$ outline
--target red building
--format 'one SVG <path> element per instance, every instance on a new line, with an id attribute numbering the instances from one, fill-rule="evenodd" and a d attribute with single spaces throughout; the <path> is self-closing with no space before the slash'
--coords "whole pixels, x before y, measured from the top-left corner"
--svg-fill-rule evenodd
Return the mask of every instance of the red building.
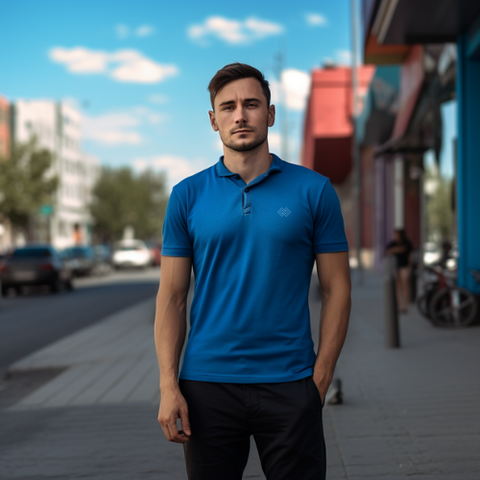
<path id="1" fill-rule="evenodd" d="M 355 247 L 354 236 L 354 202 L 352 196 L 352 175 L 353 169 L 352 152 L 354 131 L 352 122 L 353 110 L 352 73 L 350 67 L 334 67 L 313 70 L 310 96 L 307 107 L 304 130 L 304 141 L 302 155 L 302 164 L 307 167 L 320 173 L 329 178 L 338 193 L 342 207 L 347 237 L 351 248 Z M 359 99 L 364 98 L 375 71 L 373 66 L 360 66 L 357 71 Z M 364 220 L 371 223 L 373 219 L 373 207 L 368 209 L 366 201 L 363 214 Z M 368 237 L 369 243 L 373 241 Z M 359 105 L 359 111 L 363 105 Z"/>
<path id="2" fill-rule="evenodd" d="M 10 109 L 9 102 L 4 97 L 0 96 L 0 157 L 6 158 L 10 153 Z"/>

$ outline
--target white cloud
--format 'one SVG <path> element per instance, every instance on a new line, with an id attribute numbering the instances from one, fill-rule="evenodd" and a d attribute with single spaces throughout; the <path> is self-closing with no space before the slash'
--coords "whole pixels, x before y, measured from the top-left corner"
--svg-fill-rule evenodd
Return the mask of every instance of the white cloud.
<path id="1" fill-rule="evenodd" d="M 182 180 L 194 174 L 199 171 L 193 163 L 182 157 L 173 155 L 161 155 L 152 157 L 134 159 L 132 163 L 135 169 L 140 172 L 150 168 L 154 170 L 166 172 L 168 181 L 170 188 Z"/>
<path id="2" fill-rule="evenodd" d="M 286 93 L 286 103 L 288 108 L 294 110 L 302 110 L 305 106 L 307 97 L 309 95 L 311 79 L 310 75 L 306 72 L 294 69 L 287 69 L 282 72 L 282 83 L 284 86 Z"/>
<path id="3" fill-rule="evenodd" d="M 130 29 L 127 25 L 121 24 L 119 24 L 115 26 L 115 28 L 116 34 L 118 38 L 123 39 L 128 37 L 130 33 Z"/>
<path id="4" fill-rule="evenodd" d="M 308 24 L 312 26 L 324 26 L 328 23 L 326 17 L 320 14 L 316 13 L 310 13 L 305 15 L 305 19 Z"/>
<path id="5" fill-rule="evenodd" d="M 281 137 L 280 133 L 276 132 L 272 132 L 270 131 L 268 135 L 269 150 L 272 152 L 280 154 L 281 146 Z"/>
<path id="6" fill-rule="evenodd" d="M 104 73 L 115 80 L 120 82 L 141 83 L 159 83 L 167 78 L 178 74 L 178 68 L 174 65 L 164 65 L 156 62 L 146 57 L 140 52 L 136 50 L 121 50 L 111 53 L 104 51 L 95 51 L 80 47 L 69 49 L 58 47 L 54 47 L 49 52 L 51 60 L 57 63 L 64 64 L 68 71 L 75 74 L 87 74 Z"/>
<path id="7" fill-rule="evenodd" d="M 164 119 L 162 115 L 143 106 L 139 106 L 137 107 L 136 107 L 132 110 L 134 114 L 138 116 L 139 118 L 151 124 L 158 124 Z"/>
<path id="8" fill-rule="evenodd" d="M 64 97 L 62 100 L 62 102 L 66 104 L 79 111 L 81 111 L 83 107 L 81 103 L 77 98 L 71 97 Z"/>
<path id="9" fill-rule="evenodd" d="M 298 111 L 305 109 L 306 102 L 310 89 L 311 78 L 309 73 L 295 69 L 287 69 L 282 72 L 281 78 L 282 80 L 281 86 L 277 80 L 271 80 L 272 99 L 272 103 L 285 103 L 288 109 Z"/>
<path id="10" fill-rule="evenodd" d="M 143 56 L 140 52 L 133 50 L 122 50 L 110 55 L 110 62 L 120 64 L 111 71 L 111 77 L 122 82 L 145 83 L 157 83 L 162 81 L 171 76 L 175 76 L 178 72 L 178 68 L 174 65 L 161 65 Z"/>
<path id="11" fill-rule="evenodd" d="M 279 24 L 271 22 L 259 20 L 253 17 L 251 17 L 245 20 L 244 25 L 246 29 L 250 31 L 258 38 L 263 38 L 272 35 L 282 34 L 284 28 Z"/>
<path id="12" fill-rule="evenodd" d="M 135 116 L 126 112 L 120 112 L 116 113 L 110 113 L 94 117 L 84 116 L 83 131 L 84 138 L 108 145 L 130 144 L 131 145 L 142 143 L 142 138 L 136 129 L 141 121 Z"/>
<path id="13" fill-rule="evenodd" d="M 224 151 L 223 150 L 223 143 L 218 133 L 215 142 L 213 143 L 214 149 L 222 155 L 223 155 Z"/>
<path id="14" fill-rule="evenodd" d="M 168 102 L 168 97 L 164 95 L 160 94 L 151 94 L 148 98 L 149 102 L 156 104 L 163 104 Z"/>
<path id="15" fill-rule="evenodd" d="M 101 73 L 107 71 L 108 56 L 105 52 L 99 51 L 93 51 L 80 47 L 70 49 L 66 49 L 61 47 L 54 47 L 49 52 L 51 60 L 55 62 L 64 64 L 69 72 L 78 74 Z"/>
<path id="16" fill-rule="evenodd" d="M 336 63 L 342 65 L 351 65 L 352 59 L 352 55 L 351 51 L 347 50 L 337 50 L 335 53 Z"/>
<path id="17" fill-rule="evenodd" d="M 267 21 L 260 20 L 253 17 L 248 18 L 243 21 L 233 20 L 218 16 L 211 16 L 205 20 L 203 24 L 192 25 L 188 30 L 189 36 L 195 40 L 204 41 L 206 37 L 214 36 L 231 44 L 243 44 L 264 38 L 268 36 L 281 34 L 284 30 L 282 25 Z"/>
<path id="18" fill-rule="evenodd" d="M 117 38 L 122 39 L 128 38 L 130 35 L 134 35 L 138 37 L 144 37 L 152 35 L 155 31 L 154 27 L 150 25 L 145 24 L 138 27 L 134 29 L 124 24 L 118 24 L 115 26 L 115 30 Z"/>
<path id="19" fill-rule="evenodd" d="M 100 143 L 111 146 L 120 145 L 135 145 L 143 143 L 143 136 L 138 132 L 142 124 L 158 124 L 162 119 L 161 115 L 144 107 L 136 107 L 130 110 L 122 112 L 112 112 L 97 116 L 85 116 L 83 123 L 83 134 L 84 138 Z"/>
<path id="20" fill-rule="evenodd" d="M 149 36 L 153 34 L 154 32 L 154 28 L 150 25 L 143 25 L 139 27 L 138 27 L 135 32 L 137 36 L 142 37 Z"/>

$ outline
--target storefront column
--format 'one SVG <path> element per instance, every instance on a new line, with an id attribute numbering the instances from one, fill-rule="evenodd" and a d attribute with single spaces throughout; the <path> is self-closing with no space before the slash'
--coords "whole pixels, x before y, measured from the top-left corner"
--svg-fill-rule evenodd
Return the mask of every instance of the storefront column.
<path id="1" fill-rule="evenodd" d="M 403 229 L 405 226 L 405 195 L 404 172 L 404 162 L 402 156 L 399 155 L 395 157 L 394 164 L 394 229 Z"/>
<path id="2" fill-rule="evenodd" d="M 458 117 L 458 137 L 457 150 L 458 156 L 457 185 L 458 239 L 460 256 L 458 266 L 458 284 L 471 291 L 480 294 L 480 284 L 476 284 L 470 270 L 475 269 L 480 270 L 480 169 L 480 31 L 465 33 L 458 38 L 457 83 Z"/>

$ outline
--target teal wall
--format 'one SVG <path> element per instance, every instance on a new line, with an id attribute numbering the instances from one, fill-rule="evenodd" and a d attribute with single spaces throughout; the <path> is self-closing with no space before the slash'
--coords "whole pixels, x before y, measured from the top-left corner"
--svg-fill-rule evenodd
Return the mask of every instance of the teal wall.
<path id="1" fill-rule="evenodd" d="M 480 294 L 480 284 L 476 284 L 470 270 L 475 269 L 480 270 L 480 48 L 479 35 L 468 32 L 458 37 L 457 80 L 458 120 L 458 148 L 457 187 L 458 229 L 459 249 L 460 255 L 458 269 L 458 284 L 473 292 Z"/>

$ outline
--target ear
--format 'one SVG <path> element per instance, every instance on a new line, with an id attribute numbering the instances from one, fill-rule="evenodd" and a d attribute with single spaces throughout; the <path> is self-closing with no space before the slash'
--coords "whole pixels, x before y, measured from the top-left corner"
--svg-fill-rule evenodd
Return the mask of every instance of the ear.
<path id="1" fill-rule="evenodd" d="M 275 121 L 275 107 L 274 105 L 270 105 L 269 109 L 268 118 L 268 127 L 272 127 L 274 125 Z"/>
<path id="2" fill-rule="evenodd" d="M 214 111 L 209 111 L 208 114 L 209 112 L 210 123 L 212 127 L 212 128 L 216 133 L 219 129 L 215 119 L 215 115 Z"/>

